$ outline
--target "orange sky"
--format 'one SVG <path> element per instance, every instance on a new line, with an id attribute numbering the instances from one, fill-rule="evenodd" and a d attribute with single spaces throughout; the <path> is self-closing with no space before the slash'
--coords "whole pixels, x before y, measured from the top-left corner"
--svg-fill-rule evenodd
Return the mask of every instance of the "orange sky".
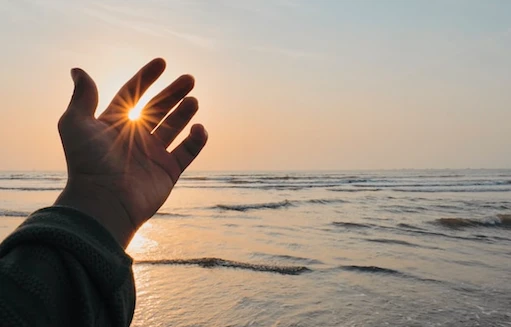
<path id="1" fill-rule="evenodd" d="M 202 1 L 103 1 L 6 1 L 0 10 L 0 39 L 2 43 L 0 84 L 4 101 L 0 111 L 4 123 L 0 131 L 0 170 L 64 170 L 65 164 L 56 127 L 58 117 L 66 107 L 72 90 L 69 69 L 76 66 L 83 68 L 96 80 L 100 91 L 100 111 L 107 104 L 120 86 L 147 61 L 161 56 L 167 60 L 167 71 L 148 93 L 153 95 L 180 74 L 189 73 L 196 77 L 196 90 L 191 94 L 199 99 L 200 109 L 194 121 L 204 123 L 210 135 L 209 144 L 191 169 L 204 170 L 386 169 L 401 168 L 511 168 L 511 91 L 511 2 L 503 1 L 304 1 L 281 0 L 277 1 L 236 0 Z"/>

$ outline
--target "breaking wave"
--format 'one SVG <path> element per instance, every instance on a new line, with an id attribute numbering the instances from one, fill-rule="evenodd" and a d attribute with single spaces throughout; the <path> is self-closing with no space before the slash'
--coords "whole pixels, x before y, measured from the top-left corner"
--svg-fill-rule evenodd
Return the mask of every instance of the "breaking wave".
<path id="1" fill-rule="evenodd" d="M 349 202 L 343 199 L 329 198 L 324 198 L 322 199 L 294 200 L 286 200 L 278 202 L 257 203 L 253 204 L 235 204 L 231 205 L 221 204 L 216 205 L 211 209 L 216 209 L 232 211 L 238 211 L 243 212 L 251 210 L 273 209 L 277 209 L 289 207 L 298 206 L 302 204 L 326 205 L 334 203 L 344 203 Z"/>
<path id="2" fill-rule="evenodd" d="M 212 208 L 224 210 L 239 211 L 243 212 L 245 211 L 263 209 L 277 209 L 285 207 L 288 207 L 293 205 L 290 201 L 286 200 L 279 202 L 274 202 L 255 204 L 228 205 L 218 204 Z"/>
<path id="3" fill-rule="evenodd" d="M 311 199 L 305 201 L 312 204 L 322 204 L 339 203 L 344 203 L 348 202 L 346 200 L 338 199 Z"/>
<path id="4" fill-rule="evenodd" d="M 267 260 L 282 260 L 309 265 L 314 265 L 325 264 L 321 261 L 316 259 L 294 256 L 292 255 L 278 254 L 270 254 L 258 252 L 256 252 L 252 253 L 253 256 L 263 258 Z"/>
<path id="5" fill-rule="evenodd" d="M 28 212 L 20 211 L 16 211 L 4 209 L 0 209 L 0 216 L 7 217 L 26 217 L 30 215 L 32 213 Z"/>
<path id="6" fill-rule="evenodd" d="M 223 267 L 241 269 L 262 272 L 268 272 L 286 275 L 298 275 L 312 270 L 304 266 L 282 266 L 270 265 L 254 264 L 216 258 L 205 257 L 207 258 L 180 259 L 158 260 L 148 260 L 136 261 L 136 264 L 166 265 L 197 265 L 201 267 L 208 268 Z"/>
<path id="7" fill-rule="evenodd" d="M 437 219 L 432 223 L 445 227 L 453 229 L 475 227 L 494 227 L 511 228 L 511 214 L 498 214 L 495 218 L 482 220 L 461 218 L 443 218 Z"/>

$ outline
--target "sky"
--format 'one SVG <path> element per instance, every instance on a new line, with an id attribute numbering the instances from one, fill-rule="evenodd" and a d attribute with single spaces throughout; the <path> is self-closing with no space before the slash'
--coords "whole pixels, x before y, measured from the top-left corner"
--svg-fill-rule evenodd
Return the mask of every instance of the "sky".
<path id="1" fill-rule="evenodd" d="M 204 124 L 209 134 L 208 144 L 191 168 L 195 170 L 315 170 L 433 168 L 511 168 L 511 0 L 431 0 L 154 0 L 0 0 L 0 88 L 3 102 L 0 106 L 0 170 L 65 170 L 65 162 L 57 130 L 57 120 L 67 106 L 73 87 L 69 72 L 72 67 L 81 67 L 95 79 L 100 92 L 99 113 L 104 109 L 121 85 L 151 58 L 162 57 L 167 61 L 167 70 L 141 101 L 147 101 L 182 73 L 195 75 L 196 89 L 190 94 L 198 98 L 200 109 L 193 122 Z"/>

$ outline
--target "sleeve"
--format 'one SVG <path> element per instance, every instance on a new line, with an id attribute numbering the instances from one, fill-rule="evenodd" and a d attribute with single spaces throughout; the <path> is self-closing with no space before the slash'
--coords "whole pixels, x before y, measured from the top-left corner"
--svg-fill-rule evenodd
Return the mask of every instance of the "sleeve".
<path id="1" fill-rule="evenodd" d="M 93 218 L 69 207 L 54 206 L 36 211 L 31 216 L 0 244 L 0 326 L 130 326 L 135 306 L 135 289 L 132 268 L 132 260 L 107 230 Z"/>

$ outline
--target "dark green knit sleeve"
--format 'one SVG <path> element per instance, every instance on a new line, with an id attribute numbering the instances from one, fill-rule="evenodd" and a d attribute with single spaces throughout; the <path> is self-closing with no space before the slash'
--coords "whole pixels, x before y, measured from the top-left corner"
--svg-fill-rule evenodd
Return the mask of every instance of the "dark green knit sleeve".
<path id="1" fill-rule="evenodd" d="M 106 229 L 94 219 L 72 208 L 55 206 L 36 211 L 8 237 L 0 245 L 0 326 L 129 326 L 132 320 L 135 304 L 135 292 L 132 268 L 132 260 Z"/>

